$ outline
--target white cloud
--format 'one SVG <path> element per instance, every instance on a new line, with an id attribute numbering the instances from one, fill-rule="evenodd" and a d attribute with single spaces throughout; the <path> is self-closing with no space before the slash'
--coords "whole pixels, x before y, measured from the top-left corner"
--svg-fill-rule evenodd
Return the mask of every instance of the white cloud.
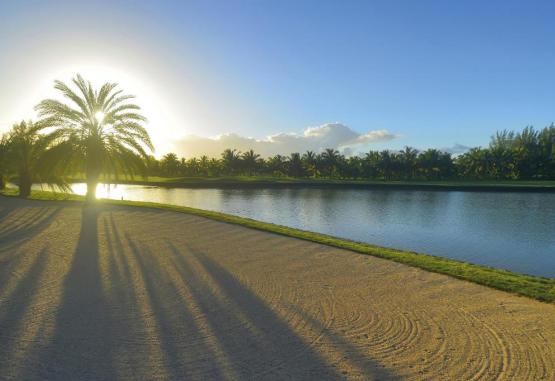
<path id="1" fill-rule="evenodd" d="M 443 151 L 449 153 L 453 155 L 457 155 L 462 154 L 466 152 L 472 148 L 458 143 L 455 143 L 452 147 L 448 147 L 441 149 Z"/>
<path id="2" fill-rule="evenodd" d="M 179 155 L 187 157 L 198 157 L 204 155 L 211 157 L 219 157 L 222 151 L 227 148 L 233 148 L 243 151 L 251 149 L 265 157 L 277 154 L 287 155 L 293 152 L 298 152 L 302 153 L 308 150 L 319 152 L 327 148 L 337 149 L 349 155 L 357 151 L 366 151 L 367 146 L 373 143 L 388 141 L 399 137 L 385 130 L 374 130 L 361 134 L 340 123 L 329 123 L 316 127 L 309 127 L 301 133 L 281 133 L 269 136 L 265 139 L 256 139 L 232 133 L 225 134 L 212 138 L 189 135 L 177 141 L 173 144 L 175 152 Z"/>

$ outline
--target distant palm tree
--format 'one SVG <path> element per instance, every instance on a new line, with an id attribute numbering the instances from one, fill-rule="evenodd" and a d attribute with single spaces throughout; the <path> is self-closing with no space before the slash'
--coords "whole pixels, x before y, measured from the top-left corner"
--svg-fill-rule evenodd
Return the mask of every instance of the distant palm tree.
<path id="1" fill-rule="evenodd" d="M 443 176 L 448 176 L 452 170 L 452 160 L 450 154 L 436 149 L 427 149 L 419 154 L 418 159 L 419 166 L 422 170 L 426 178 L 429 179 L 439 180 Z"/>
<path id="2" fill-rule="evenodd" d="M 417 150 L 409 146 L 405 146 L 405 147 L 400 153 L 400 158 L 403 171 L 406 178 L 412 179 L 415 177 L 417 160 L 418 152 Z"/>
<path id="3" fill-rule="evenodd" d="M 290 156 L 288 163 L 288 175 L 289 175 L 293 177 L 300 177 L 305 175 L 305 168 L 300 154 L 298 153 L 292 153 Z"/>
<path id="4" fill-rule="evenodd" d="M 328 176 L 332 177 L 337 170 L 337 166 L 341 158 L 340 152 L 334 149 L 328 148 L 322 152 L 321 156 L 324 167 Z"/>
<path id="5" fill-rule="evenodd" d="M 384 180 L 390 180 L 392 179 L 393 167 L 394 167 L 393 162 L 393 156 L 390 150 L 384 150 L 379 153 L 379 158 L 378 167 L 380 170 L 383 176 Z"/>
<path id="6" fill-rule="evenodd" d="M 224 168 L 228 173 L 229 174 L 234 174 L 237 169 L 240 158 L 240 152 L 235 149 L 226 149 L 222 154 L 222 159 Z"/>
<path id="7" fill-rule="evenodd" d="M 188 175 L 198 176 L 197 175 L 199 174 L 200 170 L 199 160 L 197 158 L 193 157 L 185 162 L 185 165 L 182 167 L 187 171 Z"/>
<path id="8" fill-rule="evenodd" d="M 208 170 L 210 175 L 213 176 L 217 176 L 221 175 L 222 171 L 222 162 L 219 160 L 215 158 L 211 158 L 209 161 L 208 166 Z"/>
<path id="9" fill-rule="evenodd" d="M 380 153 L 377 151 L 370 151 L 366 153 L 363 159 L 362 166 L 363 176 L 367 178 L 374 179 L 379 176 L 380 168 Z"/>
<path id="10" fill-rule="evenodd" d="M 287 161 L 285 156 L 278 154 L 268 158 L 266 164 L 272 175 L 279 176 L 283 176 L 286 172 L 286 170 L 285 165 Z"/>
<path id="11" fill-rule="evenodd" d="M 242 154 L 241 157 L 244 167 L 247 173 L 252 176 L 252 175 L 256 173 L 258 167 L 260 155 L 255 153 L 254 150 L 250 149 Z"/>
<path id="12" fill-rule="evenodd" d="M 55 81 L 55 89 L 59 90 L 70 102 L 70 105 L 53 99 L 46 99 L 39 103 L 36 109 L 46 125 L 54 128 L 47 138 L 55 143 L 47 158 L 53 165 L 62 166 L 67 170 L 80 171 L 85 173 L 87 186 L 87 200 L 95 200 L 96 188 L 100 175 L 114 175 L 117 180 L 119 173 L 133 176 L 143 170 L 146 156 L 145 148 L 154 150 L 149 136 L 142 124 L 147 119 L 139 113 L 140 107 L 127 102 L 135 96 L 124 95 L 122 90 L 116 90 L 117 83 L 106 83 L 98 90 L 93 89 L 91 83 L 85 80 L 78 74 L 72 81 L 77 88 L 77 93 L 62 81 Z"/>
<path id="13" fill-rule="evenodd" d="M 310 176 L 315 177 L 318 175 L 318 167 L 317 169 L 318 155 L 313 151 L 308 150 L 304 153 L 302 157 L 303 162 L 305 167 L 310 174 Z"/>
<path id="14" fill-rule="evenodd" d="M 180 162 L 177 155 L 174 153 L 168 153 L 163 156 L 163 157 L 161 161 L 161 165 L 164 172 L 167 176 L 177 176 L 180 165 Z"/>
<path id="15" fill-rule="evenodd" d="M 202 156 L 201 157 L 199 163 L 200 170 L 200 174 L 204 176 L 208 176 L 209 174 L 209 167 L 210 161 L 208 157 L 209 156 L 204 155 Z"/>

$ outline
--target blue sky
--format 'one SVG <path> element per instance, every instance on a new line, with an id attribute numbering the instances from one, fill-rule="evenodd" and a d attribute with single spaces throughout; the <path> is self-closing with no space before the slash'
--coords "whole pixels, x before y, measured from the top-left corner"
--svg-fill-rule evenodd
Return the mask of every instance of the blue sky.
<path id="1" fill-rule="evenodd" d="M 367 140 L 358 149 L 400 148 L 406 146 L 446 148 L 458 143 L 467 146 L 485 145 L 497 129 L 520 129 L 529 124 L 541 128 L 555 120 L 554 72 L 555 54 L 555 3 L 547 1 L 405 1 L 148 1 L 106 2 L 20 1 L 0 3 L 0 79 L 5 91 L 0 96 L 0 128 L 6 128 L 17 119 L 32 113 L 31 98 L 44 94 L 56 75 L 63 77 L 68 73 L 54 69 L 67 64 L 68 70 L 89 72 L 100 80 L 103 73 L 129 75 L 127 82 L 112 77 L 104 80 L 119 81 L 142 100 L 151 122 L 149 127 L 161 151 L 173 149 L 190 155 L 192 144 L 186 136 L 195 135 L 195 144 L 209 145 L 211 136 L 235 133 L 229 143 L 248 144 L 247 136 L 268 142 L 268 136 L 290 133 L 301 146 L 308 127 L 344 125 L 357 134 L 386 130 L 386 139 Z"/>

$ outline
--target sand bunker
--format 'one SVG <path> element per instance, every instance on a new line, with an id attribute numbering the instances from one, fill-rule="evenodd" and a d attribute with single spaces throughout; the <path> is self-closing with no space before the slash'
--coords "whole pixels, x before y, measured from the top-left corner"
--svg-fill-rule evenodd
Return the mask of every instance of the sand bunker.
<path id="1" fill-rule="evenodd" d="M 138 208 L 105 206 L 84 208 L 72 203 L 25 201 L 0 197 L 0 380 L 96 380 L 133 379 L 164 380 L 193 379 L 445 379 L 460 380 L 487 379 L 526 380 L 555 379 L 555 306 L 376 258 L 184 214 Z"/>

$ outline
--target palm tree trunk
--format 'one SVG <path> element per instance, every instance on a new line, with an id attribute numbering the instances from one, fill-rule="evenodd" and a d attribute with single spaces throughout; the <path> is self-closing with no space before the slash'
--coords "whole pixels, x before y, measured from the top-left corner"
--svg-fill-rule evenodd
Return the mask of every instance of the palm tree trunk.
<path id="1" fill-rule="evenodd" d="M 91 202 L 96 200 L 96 190 L 98 182 L 97 180 L 87 180 L 87 191 L 86 198 L 87 202 Z"/>
<path id="2" fill-rule="evenodd" d="M 19 197 L 22 198 L 27 198 L 30 196 L 32 183 L 31 177 L 29 174 L 23 173 L 25 174 L 20 174 L 19 181 Z"/>

